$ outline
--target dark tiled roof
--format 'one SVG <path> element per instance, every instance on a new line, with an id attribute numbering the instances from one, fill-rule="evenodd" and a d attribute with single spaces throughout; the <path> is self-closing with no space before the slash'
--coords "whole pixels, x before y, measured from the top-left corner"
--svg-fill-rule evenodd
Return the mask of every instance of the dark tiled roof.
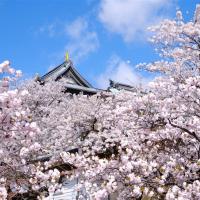
<path id="1" fill-rule="evenodd" d="M 91 84 L 81 76 L 78 72 L 73 66 L 72 62 L 70 61 L 66 61 L 60 65 L 56 67 L 52 70 L 47 73 L 48 74 L 43 75 L 40 79 L 41 81 L 45 81 L 51 78 L 55 80 L 57 80 L 63 76 L 63 75 L 69 71 L 70 71 L 74 79 L 76 79 L 77 82 L 82 86 L 90 88 L 93 88 Z"/>
<path id="2" fill-rule="evenodd" d="M 114 88 L 120 90 L 135 91 L 135 90 L 134 86 L 133 86 L 126 84 L 118 82 L 116 82 L 112 80 L 110 80 L 110 87 L 108 89 Z"/>

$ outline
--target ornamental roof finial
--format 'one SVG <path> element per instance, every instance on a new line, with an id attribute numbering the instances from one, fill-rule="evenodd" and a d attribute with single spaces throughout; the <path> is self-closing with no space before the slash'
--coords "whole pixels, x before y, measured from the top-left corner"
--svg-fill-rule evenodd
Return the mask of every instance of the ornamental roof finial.
<path id="1" fill-rule="evenodd" d="M 69 59 L 69 55 L 68 50 L 65 55 L 65 61 L 67 61 L 68 63 Z"/>

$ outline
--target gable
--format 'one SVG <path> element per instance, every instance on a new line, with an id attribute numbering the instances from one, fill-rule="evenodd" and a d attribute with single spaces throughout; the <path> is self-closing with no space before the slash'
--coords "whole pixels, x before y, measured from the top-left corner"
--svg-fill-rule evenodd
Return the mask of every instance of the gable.
<path id="1" fill-rule="evenodd" d="M 76 72 L 74 68 L 70 66 L 70 67 L 57 77 L 56 80 L 58 80 L 62 78 L 62 80 L 68 84 L 70 84 L 86 87 L 88 88 L 93 87 L 84 79 L 83 78 L 77 71 Z"/>
<path id="2" fill-rule="evenodd" d="M 88 88 L 93 88 L 92 85 L 87 82 L 76 70 L 73 66 L 72 62 L 70 61 L 66 61 L 60 65 L 49 72 L 40 78 L 42 82 L 43 81 L 44 82 L 49 80 L 52 79 L 56 81 L 62 78 L 62 79 L 66 80 L 66 84 L 71 84 L 81 86 Z"/>

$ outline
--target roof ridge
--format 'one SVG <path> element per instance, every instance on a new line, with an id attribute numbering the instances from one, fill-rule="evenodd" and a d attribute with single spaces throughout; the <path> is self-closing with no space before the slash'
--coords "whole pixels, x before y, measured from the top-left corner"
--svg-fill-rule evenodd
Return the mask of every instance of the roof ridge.
<path id="1" fill-rule="evenodd" d="M 110 84 L 119 85 L 121 85 L 134 88 L 134 85 L 129 85 L 129 84 L 116 81 L 110 79 L 109 82 L 110 80 Z"/>
<path id="2" fill-rule="evenodd" d="M 41 79 L 45 79 L 45 77 L 47 77 L 51 75 L 51 74 L 55 72 L 62 67 L 63 67 L 64 64 L 66 67 L 66 64 L 70 64 L 70 62 L 68 61 L 64 61 L 64 62 L 51 70 L 41 77 Z M 69 65 L 68 66 L 69 68 Z"/>

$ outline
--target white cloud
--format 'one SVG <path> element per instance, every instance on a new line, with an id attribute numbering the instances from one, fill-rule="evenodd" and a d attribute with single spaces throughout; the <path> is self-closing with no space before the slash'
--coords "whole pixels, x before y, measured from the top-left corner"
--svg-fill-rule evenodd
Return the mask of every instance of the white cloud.
<path id="1" fill-rule="evenodd" d="M 130 42 L 131 41 L 140 35 L 143 34 L 148 26 L 151 25 L 160 18 L 163 16 L 159 16 L 161 10 L 167 10 L 174 1 L 175 0 L 101 0 L 99 15 L 100 20 L 109 31 L 114 32 L 119 34 L 123 37 L 126 42 Z"/>
<path id="2" fill-rule="evenodd" d="M 77 61 L 86 56 L 90 53 L 94 52 L 99 46 L 99 42 L 97 33 L 94 31 L 90 31 L 88 26 L 88 22 L 82 18 L 78 18 L 70 24 L 66 26 L 65 32 L 69 40 L 69 41 L 65 47 L 65 50 L 68 50 L 70 55 L 72 55 L 72 59 L 76 61 Z"/>
<path id="3" fill-rule="evenodd" d="M 149 80 L 147 78 L 143 77 L 135 70 L 134 71 L 134 66 L 129 62 L 131 61 L 125 61 L 121 59 L 118 57 L 115 56 L 110 59 L 107 69 L 101 74 L 97 77 L 97 86 L 104 89 L 108 87 L 109 85 L 109 79 L 122 83 L 127 84 L 134 86 L 141 84 L 146 85 L 146 84 Z"/>
<path id="4" fill-rule="evenodd" d="M 57 60 L 57 57 L 62 58 L 63 58 L 66 52 L 67 51 L 68 51 L 71 58 L 74 62 L 78 62 L 81 59 L 87 56 L 91 53 L 95 51 L 99 46 L 99 42 L 97 33 L 95 31 L 91 31 L 87 20 L 84 18 L 79 17 L 79 18 L 71 22 L 66 24 L 66 22 L 62 22 L 58 20 L 46 25 L 41 26 L 35 33 L 37 35 L 43 34 L 51 38 L 51 39 L 56 37 L 65 39 L 66 41 L 63 45 L 62 50 L 54 54 L 53 55 L 52 57 Z"/>
<path id="5" fill-rule="evenodd" d="M 57 21 L 55 22 L 54 22 L 50 24 L 44 25 L 40 27 L 39 28 L 36 32 L 35 30 L 35 34 L 38 35 L 43 34 L 47 35 L 47 36 L 52 38 L 53 37 L 57 35 L 58 33 L 58 31 L 57 30 L 61 28 L 58 26 L 62 25 Z"/>

